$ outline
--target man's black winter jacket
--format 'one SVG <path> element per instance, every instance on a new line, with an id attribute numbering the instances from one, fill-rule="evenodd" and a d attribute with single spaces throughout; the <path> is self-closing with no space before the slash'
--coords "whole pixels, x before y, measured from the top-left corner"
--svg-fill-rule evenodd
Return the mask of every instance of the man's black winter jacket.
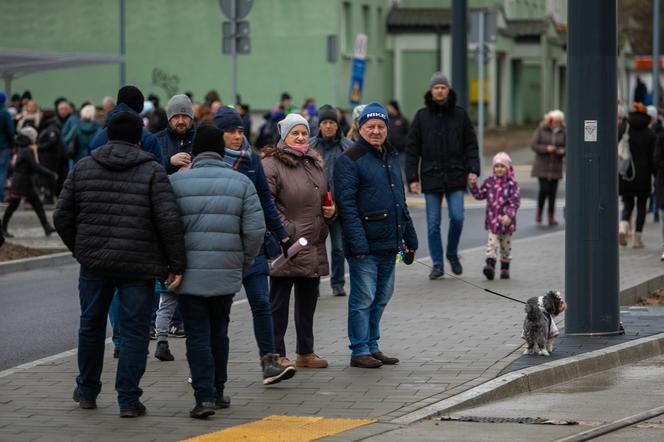
<path id="1" fill-rule="evenodd" d="M 170 271 L 181 275 L 185 268 L 185 255 L 183 230 L 173 192 L 165 170 L 151 155 L 128 143 L 117 141 L 111 141 L 77 163 L 67 178 L 54 215 L 54 224 L 64 242 L 80 263 L 107 276 L 129 279 L 164 279 Z"/>

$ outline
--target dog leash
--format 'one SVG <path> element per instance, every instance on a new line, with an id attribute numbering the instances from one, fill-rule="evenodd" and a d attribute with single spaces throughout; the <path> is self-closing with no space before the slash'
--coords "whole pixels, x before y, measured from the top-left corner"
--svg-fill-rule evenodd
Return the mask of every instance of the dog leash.
<path id="1" fill-rule="evenodd" d="M 456 276 L 447 272 L 443 271 L 444 274 L 471 286 L 497 296 L 522 304 L 526 304 L 526 302 L 504 295 L 492 290 L 485 288 Z M 434 267 L 418 260 L 413 261 L 417 263 L 430 269 Z"/>

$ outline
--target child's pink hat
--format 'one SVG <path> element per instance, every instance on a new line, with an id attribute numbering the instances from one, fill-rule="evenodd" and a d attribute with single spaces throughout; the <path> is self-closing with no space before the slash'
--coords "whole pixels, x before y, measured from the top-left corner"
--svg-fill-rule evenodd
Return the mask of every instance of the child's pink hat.
<path id="1" fill-rule="evenodd" d="M 501 164 L 505 166 L 508 170 L 512 170 L 512 161 L 508 154 L 504 152 L 498 152 L 493 158 L 492 167 L 495 167 L 496 164 Z"/>

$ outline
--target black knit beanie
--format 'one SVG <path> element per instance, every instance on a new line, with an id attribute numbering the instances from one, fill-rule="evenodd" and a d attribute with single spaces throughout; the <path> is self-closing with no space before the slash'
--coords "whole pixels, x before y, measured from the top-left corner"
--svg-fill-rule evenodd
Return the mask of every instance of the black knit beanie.
<path id="1" fill-rule="evenodd" d="M 108 137 L 109 141 L 123 141 L 132 144 L 137 144 L 141 141 L 142 133 L 143 123 L 140 117 L 127 111 L 117 113 L 110 121 L 108 128 Z"/>
<path id="2" fill-rule="evenodd" d="M 326 120 L 331 120 L 338 124 L 338 117 L 337 112 L 335 108 L 327 104 L 322 106 L 318 109 L 319 123 L 321 123 Z"/>
<path id="3" fill-rule="evenodd" d="M 195 157 L 204 152 L 214 152 L 220 154 L 223 158 L 224 154 L 224 149 L 223 132 L 211 125 L 202 125 L 197 128 L 192 145 L 192 155 Z"/>
<path id="4" fill-rule="evenodd" d="M 117 104 L 123 103 L 127 105 L 137 113 L 141 113 L 143 109 L 144 101 L 144 96 L 140 90 L 137 87 L 130 85 L 122 87 L 118 92 L 117 99 Z"/>

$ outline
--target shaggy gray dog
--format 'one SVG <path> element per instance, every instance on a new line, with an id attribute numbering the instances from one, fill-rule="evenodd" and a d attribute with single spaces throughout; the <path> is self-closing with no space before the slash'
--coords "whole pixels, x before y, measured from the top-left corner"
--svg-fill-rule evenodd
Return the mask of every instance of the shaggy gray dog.
<path id="1" fill-rule="evenodd" d="M 525 308 L 526 316 L 523 327 L 523 337 L 527 343 L 527 347 L 523 354 L 550 356 L 553 348 L 553 340 L 558 334 L 557 327 L 555 326 L 554 317 L 565 311 L 566 305 L 560 293 L 555 291 L 549 291 L 546 295 L 538 297 L 531 297 L 526 303 Z"/>

